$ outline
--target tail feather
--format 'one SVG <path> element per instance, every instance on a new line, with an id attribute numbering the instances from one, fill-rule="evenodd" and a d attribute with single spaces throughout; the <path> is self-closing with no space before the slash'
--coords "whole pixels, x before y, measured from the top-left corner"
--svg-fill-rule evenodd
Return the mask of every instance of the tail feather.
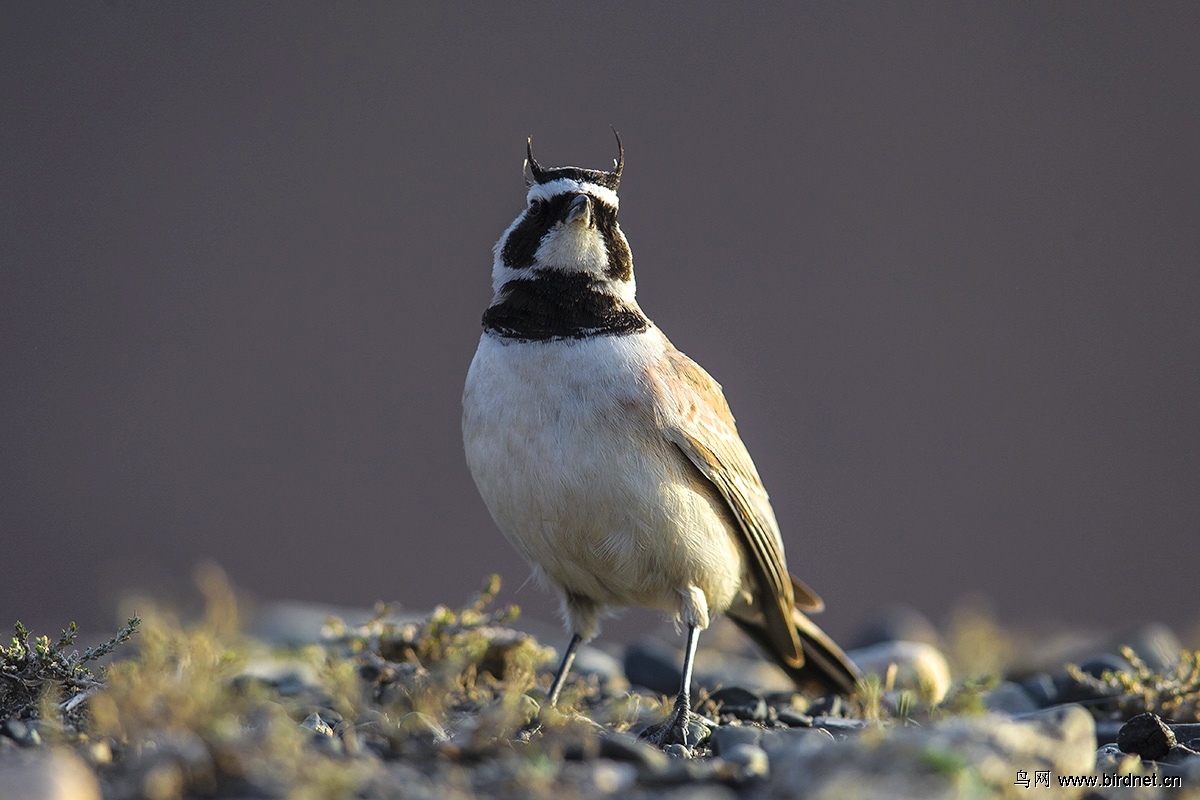
<path id="1" fill-rule="evenodd" d="M 861 677 L 859 669 L 830 637 L 801 611 L 793 609 L 792 620 L 801 643 L 804 659 L 803 663 L 798 666 L 780 651 L 761 621 L 729 615 L 732 620 L 776 663 L 790 676 L 799 688 L 846 695 L 853 693 L 857 682 Z"/>

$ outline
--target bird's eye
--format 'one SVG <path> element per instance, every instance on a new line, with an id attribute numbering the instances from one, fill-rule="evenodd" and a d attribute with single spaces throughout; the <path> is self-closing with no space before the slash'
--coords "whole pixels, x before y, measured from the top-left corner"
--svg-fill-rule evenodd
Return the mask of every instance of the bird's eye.
<path id="1" fill-rule="evenodd" d="M 529 215 L 535 217 L 541 216 L 545 208 L 545 203 L 539 199 L 533 199 L 529 205 Z"/>

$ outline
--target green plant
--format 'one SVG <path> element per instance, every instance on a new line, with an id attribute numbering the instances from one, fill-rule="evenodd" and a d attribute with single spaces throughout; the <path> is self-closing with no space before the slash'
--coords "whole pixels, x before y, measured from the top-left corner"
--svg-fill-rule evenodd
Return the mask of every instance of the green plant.
<path id="1" fill-rule="evenodd" d="M 1131 664 L 1132 672 L 1106 670 L 1098 677 L 1088 674 L 1075 664 L 1066 664 L 1066 671 L 1076 681 L 1113 700 L 1119 713 L 1125 717 L 1148 711 L 1178 722 L 1189 721 L 1200 721 L 1200 650 L 1184 650 L 1174 668 L 1161 672 L 1154 672 L 1131 647 L 1122 646 L 1119 653 Z"/>
<path id="2" fill-rule="evenodd" d="M 140 624 L 140 618 L 132 617 L 111 639 L 82 653 L 72 648 L 77 636 L 77 627 L 73 620 L 54 643 L 45 635 L 35 637 L 20 621 L 16 621 L 10 647 L 0 649 L 0 719 L 17 718 L 26 719 L 44 717 L 46 708 L 53 708 L 60 723 L 78 729 L 82 721 L 85 701 L 104 686 L 102 678 L 94 674 L 88 665 L 107 655 L 130 639 Z"/>

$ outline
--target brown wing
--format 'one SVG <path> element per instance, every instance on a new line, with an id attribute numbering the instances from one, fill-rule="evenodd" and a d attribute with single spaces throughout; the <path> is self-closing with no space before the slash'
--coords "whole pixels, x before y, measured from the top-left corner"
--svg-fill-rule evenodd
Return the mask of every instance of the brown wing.
<path id="1" fill-rule="evenodd" d="M 784 662 L 796 668 L 804 664 L 804 654 L 792 618 L 798 588 L 803 608 L 814 609 L 824 605 L 814 593 L 789 575 L 784 559 L 782 539 L 768 496 L 749 454 L 737 433 L 735 422 L 718 383 L 698 365 L 681 352 L 670 347 L 651 378 L 654 383 L 666 435 L 714 486 L 733 513 L 757 584 L 755 603 L 763 612 L 765 633 Z"/>

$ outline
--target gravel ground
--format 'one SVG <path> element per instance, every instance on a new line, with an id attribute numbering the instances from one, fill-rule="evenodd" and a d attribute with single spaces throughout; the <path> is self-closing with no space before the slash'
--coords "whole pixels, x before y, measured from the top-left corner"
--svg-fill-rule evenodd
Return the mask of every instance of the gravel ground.
<path id="1" fill-rule="evenodd" d="M 1109 640 L 1064 636 L 1020 640 L 977 615 L 943 633 L 912 612 L 893 610 L 864 625 L 852 655 L 870 675 L 854 699 L 799 695 L 724 625 L 703 636 L 694 697 L 699 715 L 690 744 L 661 751 L 639 740 L 638 733 L 667 714 L 680 674 L 672 636 L 650 637 L 613 653 L 585 646 L 558 709 L 541 707 L 557 655 L 519 625 L 514 610 L 492 608 L 497 581 L 466 607 L 403 618 L 381 609 L 366 622 L 352 624 L 296 607 L 279 606 L 244 628 L 229 586 L 215 572 L 201 583 L 209 602 L 205 619 L 186 625 L 164 612 L 150 613 L 97 683 L 54 684 L 39 704 L 13 712 L 17 679 L 33 684 L 10 648 L 0 680 L 0 794 L 2 800 L 228 798 L 671 798 L 938 798 L 977 797 L 1200 798 L 1200 668 L 1171 631 L 1152 624 Z"/>

